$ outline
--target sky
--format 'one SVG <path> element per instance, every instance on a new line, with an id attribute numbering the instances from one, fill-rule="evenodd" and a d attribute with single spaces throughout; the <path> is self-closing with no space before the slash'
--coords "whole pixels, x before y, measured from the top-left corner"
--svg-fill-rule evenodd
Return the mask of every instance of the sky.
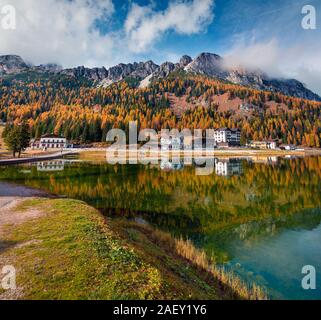
<path id="1" fill-rule="evenodd" d="M 321 95 L 321 0 L 313 0 L 166 0 L 162 1 L 148 0 L 0 0 L 0 23 L 4 16 L 1 10 L 5 5 L 10 4 L 16 9 L 16 30 L 5 30 L 0 26 L 0 54 L 19 54 L 27 61 L 34 64 L 55 63 L 68 67 L 83 65 L 90 67 L 99 66 L 109 67 L 121 63 L 151 60 L 160 63 L 167 61 L 177 62 L 182 55 L 187 54 L 193 57 L 204 51 L 223 55 L 231 66 L 242 65 L 248 68 L 260 69 L 274 77 L 296 78 Z M 313 5 L 316 10 L 316 30 L 306 30 L 302 28 L 301 23 L 304 16 L 301 11 L 304 5 Z"/>

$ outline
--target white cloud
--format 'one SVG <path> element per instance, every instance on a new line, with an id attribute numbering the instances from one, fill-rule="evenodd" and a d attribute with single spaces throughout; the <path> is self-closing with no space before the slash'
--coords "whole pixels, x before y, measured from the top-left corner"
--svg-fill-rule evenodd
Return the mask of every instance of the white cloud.
<path id="1" fill-rule="evenodd" d="M 108 35 L 101 35 L 94 26 L 97 20 L 104 19 L 111 16 L 114 11 L 112 0 L 26 0 L 0 0 L 0 7 L 6 4 L 11 4 L 16 8 L 17 14 L 17 29 L 10 31 L 0 28 L 0 54 L 18 54 L 28 61 L 39 64 L 41 63 L 58 62 L 66 66 L 71 66 L 83 64 L 92 66 L 98 63 L 103 64 L 108 64 L 107 60 L 112 58 L 113 39 Z"/>
<path id="2" fill-rule="evenodd" d="M 272 77 L 287 78 L 293 78 L 302 82 L 311 90 L 321 95 L 321 84 L 320 80 L 321 68 L 321 60 L 317 52 L 321 52 L 321 42 L 311 42 L 311 41 L 295 43 L 291 45 L 283 46 L 279 40 L 274 38 L 271 40 L 248 43 L 249 42 L 238 43 L 231 49 L 226 52 L 226 62 L 228 66 L 233 67 L 243 66 L 251 70 L 260 69 Z"/>
<path id="3" fill-rule="evenodd" d="M 308 3 L 304 0 L 292 1 L 290 0 L 284 1 L 277 6 L 272 2 L 262 2 L 253 3 L 253 1 L 234 1 L 226 8 L 226 12 L 231 12 L 233 15 L 226 14 L 225 19 L 232 21 L 239 21 L 235 30 L 227 39 L 228 44 L 225 48 L 229 48 L 224 54 L 227 58 L 228 64 L 233 66 L 240 65 L 244 65 L 248 68 L 253 69 L 261 69 L 272 77 L 294 78 L 306 84 L 307 87 L 321 95 L 321 83 L 320 79 L 321 71 L 321 61 L 319 52 L 321 52 L 321 30 L 318 26 L 316 30 L 304 30 L 301 25 L 304 16 L 301 12 L 303 6 Z M 318 15 L 321 11 L 321 1 L 317 0 L 310 0 L 310 4 L 315 6 Z"/>
<path id="4" fill-rule="evenodd" d="M 268 41 L 249 44 L 250 43 L 240 42 L 236 43 L 226 54 L 225 58 L 225 62 L 229 67 L 234 68 L 245 67 L 250 70 L 254 70 L 259 69 L 265 71 L 269 71 L 270 76 L 280 76 L 281 72 L 280 67 L 278 61 L 280 57 L 280 52 L 277 40 L 273 39 Z"/>
<path id="5" fill-rule="evenodd" d="M 162 11 L 157 11 L 153 5 L 141 6 L 135 3 L 131 5 L 124 26 L 103 35 L 95 28 L 97 21 L 107 24 L 111 23 L 117 18 L 112 0 L 0 0 L 0 8 L 9 4 L 13 5 L 17 10 L 17 30 L 5 30 L 0 27 L 0 54 L 19 54 L 27 61 L 36 64 L 52 62 L 60 63 L 65 67 L 83 65 L 91 67 L 96 66 L 111 66 L 121 62 L 134 61 L 138 57 L 148 59 L 150 54 L 171 60 L 177 60 L 175 54 L 157 50 L 154 44 L 170 31 L 185 35 L 190 35 L 204 32 L 214 18 L 214 0 L 170 0 L 168 7 Z M 301 31 L 300 36 L 294 26 L 300 26 L 301 19 L 300 6 L 291 9 L 290 7 L 273 17 L 273 21 L 264 16 L 252 30 L 246 29 L 240 34 L 232 34 L 233 44 L 232 49 L 225 53 L 230 64 L 234 66 L 238 64 L 254 69 L 259 68 L 273 76 L 290 78 L 295 78 L 303 82 L 311 89 L 321 94 L 321 60 L 318 53 L 321 52 L 320 29 L 312 31 Z M 233 8 L 241 14 L 243 20 L 244 13 L 241 8 Z M 232 38 L 230 32 L 227 36 L 227 40 Z"/>
<path id="6" fill-rule="evenodd" d="M 17 54 L 22 56 L 25 60 L 34 64 L 49 63 L 49 62 L 61 64 L 65 67 L 84 65 L 90 67 L 103 65 L 107 67 L 123 62 L 135 60 L 140 53 L 154 53 L 155 48 L 153 45 L 169 30 L 185 35 L 190 35 L 204 31 L 213 18 L 213 8 L 214 0 L 171 0 L 166 10 L 157 12 L 152 5 L 142 6 L 133 3 L 129 9 L 124 26 L 104 34 L 100 33 L 97 27 L 97 21 L 101 21 L 98 25 L 111 24 L 118 19 L 112 0 L 0 0 L 0 7 L 10 3 L 17 9 L 17 29 L 10 31 L 0 28 L 0 54 Z"/>
<path id="7" fill-rule="evenodd" d="M 155 11 L 152 6 L 140 6 L 136 4 L 133 4 L 125 23 L 125 31 L 128 38 L 130 50 L 136 53 L 145 52 L 162 36 L 168 31 L 174 31 L 179 34 L 188 35 L 196 34 L 201 32 L 212 22 L 214 17 L 213 12 L 214 0 L 199 0 L 185 1 L 183 0 L 171 2 L 166 10 L 159 12 Z"/>

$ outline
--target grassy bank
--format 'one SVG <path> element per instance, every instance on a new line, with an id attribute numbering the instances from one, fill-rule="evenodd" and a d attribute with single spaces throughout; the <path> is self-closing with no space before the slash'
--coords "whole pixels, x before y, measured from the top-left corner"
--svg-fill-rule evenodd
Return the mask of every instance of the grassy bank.
<path id="1" fill-rule="evenodd" d="M 254 284 L 248 285 L 243 282 L 236 276 L 232 273 L 226 271 L 222 268 L 217 266 L 214 260 L 209 258 L 204 251 L 197 248 L 193 245 L 191 241 L 182 239 L 175 239 L 169 234 L 145 224 L 139 224 L 123 220 L 118 220 L 114 226 L 114 229 L 119 230 L 119 234 L 121 234 L 134 246 L 136 250 L 140 251 L 155 259 L 159 259 L 159 254 L 158 250 L 160 247 L 165 255 L 164 258 L 170 257 L 175 261 L 179 261 L 190 268 L 196 271 L 198 277 L 204 281 L 219 293 L 220 298 L 227 299 L 264 300 L 268 298 L 264 289 Z"/>
<path id="2" fill-rule="evenodd" d="M 132 223 L 106 220 L 94 209 L 79 201 L 64 199 L 25 199 L 13 212 L 22 216 L 32 213 L 33 218 L 18 224 L 6 224 L 0 252 L 0 261 L 4 261 L 15 266 L 17 270 L 18 299 L 233 299 L 264 298 L 260 290 L 249 290 L 242 283 L 213 267 L 202 252 L 195 249 L 191 243 L 180 240 L 174 240 L 170 236 L 152 229 Z"/>

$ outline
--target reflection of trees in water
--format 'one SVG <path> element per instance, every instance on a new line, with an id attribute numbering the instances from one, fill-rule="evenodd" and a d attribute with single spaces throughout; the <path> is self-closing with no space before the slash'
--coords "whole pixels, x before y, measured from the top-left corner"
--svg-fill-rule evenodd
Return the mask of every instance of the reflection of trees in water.
<path id="1" fill-rule="evenodd" d="M 111 166 L 106 164 L 96 165 L 81 163 L 66 165 L 64 172 L 54 172 L 50 173 L 38 172 L 35 167 L 31 167 L 31 173 L 25 175 L 13 167 L 6 168 L 0 174 L 3 179 L 19 181 L 33 187 L 42 188 L 54 193 L 84 200 L 109 214 L 128 216 L 139 215 L 148 221 L 160 227 L 178 234 L 184 234 L 191 236 L 196 233 L 210 234 L 216 230 L 222 230 L 232 226 L 245 224 L 250 222 L 263 220 L 269 217 L 278 218 L 296 213 L 305 208 L 313 208 L 320 207 L 321 199 L 321 157 L 313 157 L 299 159 L 281 160 L 278 166 L 274 166 L 263 164 L 242 162 L 242 176 L 232 176 L 227 179 L 214 174 L 207 176 L 196 176 L 194 167 L 186 167 L 182 170 L 176 171 L 163 171 L 153 167 L 135 166 Z"/>

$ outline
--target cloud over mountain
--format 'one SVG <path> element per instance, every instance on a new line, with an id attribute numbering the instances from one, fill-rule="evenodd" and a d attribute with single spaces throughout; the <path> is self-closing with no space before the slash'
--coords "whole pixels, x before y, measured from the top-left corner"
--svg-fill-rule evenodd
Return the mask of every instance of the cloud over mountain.
<path id="1" fill-rule="evenodd" d="M 252 71 L 259 69 L 263 70 L 272 77 L 283 78 L 291 78 L 298 79 L 320 95 L 321 93 L 320 81 L 321 67 L 321 60 L 317 52 L 321 51 L 321 42 L 304 41 L 297 43 L 289 44 L 285 47 L 278 39 L 274 38 L 269 40 L 242 42 L 237 43 L 225 53 L 226 57 L 226 62 L 228 66 L 233 67 L 243 66 Z"/>
<path id="2" fill-rule="evenodd" d="M 321 61 L 318 54 L 321 49 L 321 29 L 307 31 L 302 29 L 301 22 L 303 16 L 301 12 L 302 6 L 306 4 L 306 0 L 283 0 L 282 5 L 276 0 L 266 2 L 229 0 L 219 2 L 214 0 L 166 0 L 159 2 L 152 0 L 128 0 L 124 1 L 108 0 L 0 0 L 0 8 L 10 3 L 17 9 L 17 30 L 5 30 L 0 27 L 0 55 L 13 54 L 23 56 L 26 61 L 34 64 L 57 63 L 65 67 L 72 67 L 83 65 L 88 67 L 101 66 L 110 67 L 119 63 L 152 59 L 159 63 L 168 60 L 177 62 L 181 54 L 195 55 L 200 51 L 213 51 L 225 56 L 232 65 L 239 64 L 251 69 L 260 69 L 274 77 L 296 78 L 321 95 Z M 319 17 L 321 10 L 320 0 L 311 0 Z"/>

